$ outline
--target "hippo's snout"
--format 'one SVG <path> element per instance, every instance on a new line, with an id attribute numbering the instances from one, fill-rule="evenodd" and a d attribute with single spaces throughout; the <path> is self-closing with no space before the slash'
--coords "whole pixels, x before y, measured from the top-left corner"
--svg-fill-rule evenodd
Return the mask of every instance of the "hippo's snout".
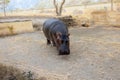
<path id="1" fill-rule="evenodd" d="M 70 54 L 70 50 L 69 49 L 65 49 L 61 50 L 60 48 L 59 53 L 59 55 L 69 55 Z"/>
<path id="2" fill-rule="evenodd" d="M 68 51 L 62 51 L 64 52 L 60 51 L 59 50 L 59 55 L 69 55 L 71 53 Z"/>

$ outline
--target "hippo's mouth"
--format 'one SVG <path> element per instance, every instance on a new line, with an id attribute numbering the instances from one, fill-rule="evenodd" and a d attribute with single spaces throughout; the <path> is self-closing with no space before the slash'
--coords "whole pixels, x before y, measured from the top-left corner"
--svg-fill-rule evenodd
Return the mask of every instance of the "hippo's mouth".
<path id="1" fill-rule="evenodd" d="M 59 55 L 69 55 L 70 54 L 70 50 L 66 51 L 60 51 L 59 49 Z"/>

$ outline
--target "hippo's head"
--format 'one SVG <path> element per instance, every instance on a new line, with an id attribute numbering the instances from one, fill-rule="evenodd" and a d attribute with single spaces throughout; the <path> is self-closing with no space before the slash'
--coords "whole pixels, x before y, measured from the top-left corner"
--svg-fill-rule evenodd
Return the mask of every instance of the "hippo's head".
<path id="1" fill-rule="evenodd" d="M 62 33 L 58 34 L 57 40 L 58 46 L 57 46 L 59 53 L 59 55 L 69 55 L 70 54 L 69 43 L 69 34 L 60 34 Z"/>

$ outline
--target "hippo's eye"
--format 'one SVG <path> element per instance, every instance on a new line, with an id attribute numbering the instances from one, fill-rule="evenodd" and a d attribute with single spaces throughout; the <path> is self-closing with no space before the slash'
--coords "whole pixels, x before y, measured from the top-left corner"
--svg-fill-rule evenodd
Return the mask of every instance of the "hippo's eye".
<path id="1" fill-rule="evenodd" d="M 68 41 L 65 41 L 66 44 L 68 44 Z"/>

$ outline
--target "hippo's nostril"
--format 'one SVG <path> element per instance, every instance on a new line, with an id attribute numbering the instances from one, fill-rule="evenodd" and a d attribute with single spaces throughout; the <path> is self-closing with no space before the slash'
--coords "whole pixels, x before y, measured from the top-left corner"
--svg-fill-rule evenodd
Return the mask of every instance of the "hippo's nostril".
<path id="1" fill-rule="evenodd" d="M 59 55 L 63 55 L 63 51 L 60 50 L 59 53 Z"/>
<path id="2" fill-rule="evenodd" d="M 67 54 L 68 52 L 69 51 L 64 51 L 64 54 Z"/>
<path id="3" fill-rule="evenodd" d="M 67 51 L 66 50 L 65 55 L 69 55 L 70 53 L 71 52 Z"/>

